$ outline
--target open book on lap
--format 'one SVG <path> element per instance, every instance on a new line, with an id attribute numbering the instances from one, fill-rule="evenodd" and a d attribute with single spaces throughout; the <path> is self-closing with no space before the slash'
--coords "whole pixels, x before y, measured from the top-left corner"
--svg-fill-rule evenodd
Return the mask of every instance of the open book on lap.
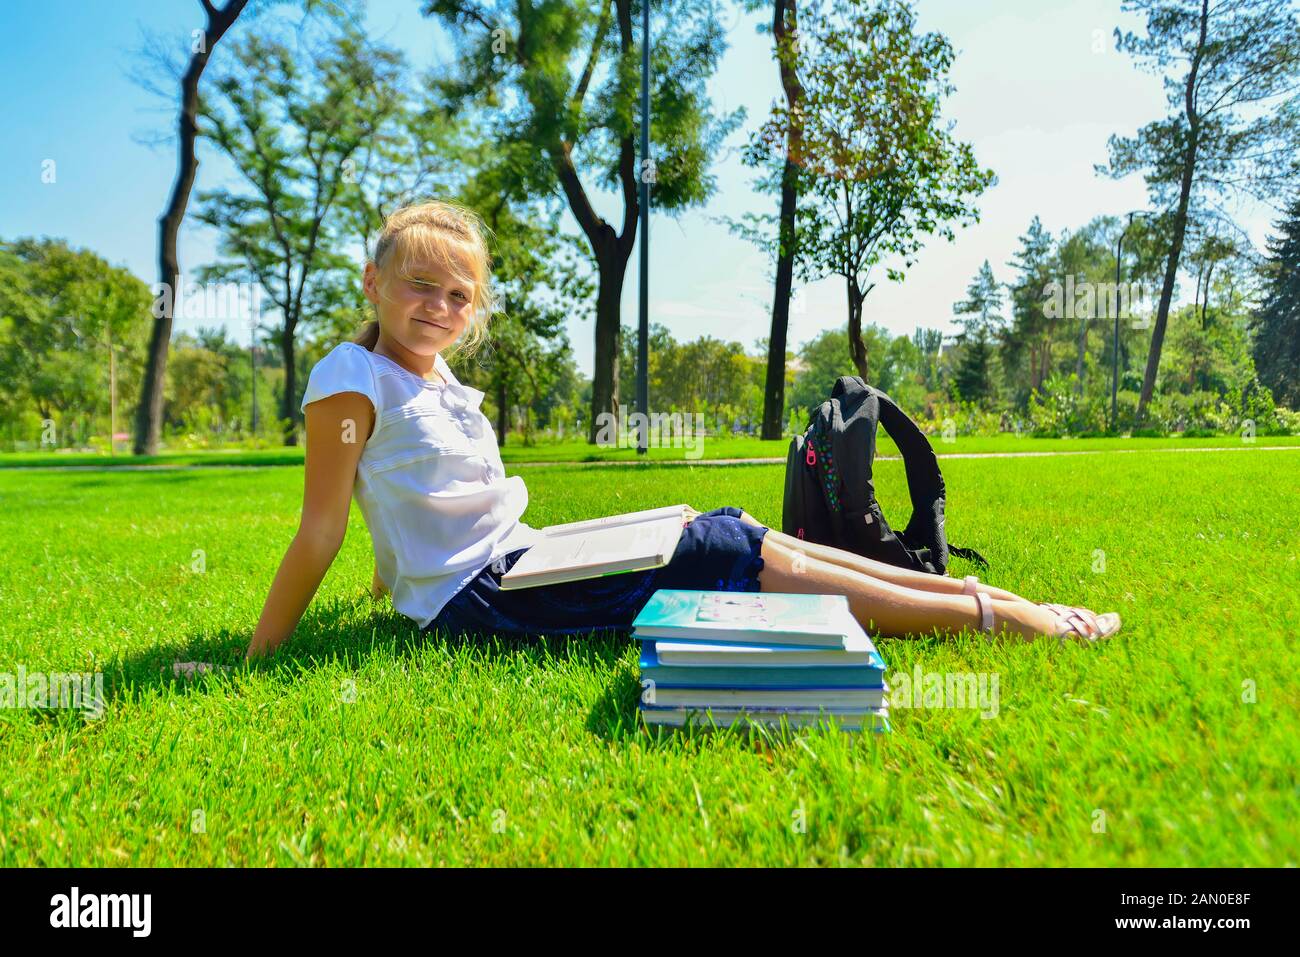
<path id="1" fill-rule="evenodd" d="M 539 530 L 545 537 L 543 541 L 529 548 L 501 579 L 499 587 L 504 591 L 593 578 L 604 575 L 653 569 L 664 566 L 671 560 L 687 521 L 688 505 L 682 504 L 545 527 Z"/>

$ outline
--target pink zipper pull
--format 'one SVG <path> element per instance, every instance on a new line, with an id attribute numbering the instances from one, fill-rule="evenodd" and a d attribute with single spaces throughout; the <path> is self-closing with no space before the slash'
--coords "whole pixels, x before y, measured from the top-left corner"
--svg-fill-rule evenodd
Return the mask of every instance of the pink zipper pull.
<path id="1" fill-rule="evenodd" d="M 797 533 L 797 537 L 800 539 L 804 539 L 804 529 L 800 526 Z"/>
<path id="2" fill-rule="evenodd" d="M 807 448 L 806 459 L 806 465 L 812 466 L 816 464 L 816 452 L 813 446 L 809 445 Z"/>

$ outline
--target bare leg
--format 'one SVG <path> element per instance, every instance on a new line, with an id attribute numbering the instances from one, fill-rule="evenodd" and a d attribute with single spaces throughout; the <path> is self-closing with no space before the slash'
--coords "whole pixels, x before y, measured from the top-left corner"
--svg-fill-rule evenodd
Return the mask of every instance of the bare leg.
<path id="1" fill-rule="evenodd" d="M 935 632 L 952 635 L 964 629 L 979 631 L 980 613 L 976 597 L 969 595 L 940 593 L 916 589 L 873 577 L 863 572 L 811 556 L 803 557 L 772 538 L 769 532 L 762 544 L 763 569 L 758 573 L 761 591 L 845 595 L 856 619 L 869 631 L 891 637 Z M 1054 633 L 1056 615 L 1049 610 L 1025 601 L 993 599 L 994 633 L 1006 633 L 1031 638 Z"/>
<path id="2" fill-rule="evenodd" d="M 810 558 L 814 558 L 860 572 L 871 577 L 914 589 L 945 594 L 962 594 L 964 582 L 953 577 L 936 575 L 899 567 L 827 545 L 811 543 L 770 528 L 764 539 L 772 539 L 791 550 L 800 551 Z M 976 589 L 996 599 L 1037 604 L 1014 593 L 980 582 Z M 754 525 L 761 524 L 742 511 L 742 520 Z"/>

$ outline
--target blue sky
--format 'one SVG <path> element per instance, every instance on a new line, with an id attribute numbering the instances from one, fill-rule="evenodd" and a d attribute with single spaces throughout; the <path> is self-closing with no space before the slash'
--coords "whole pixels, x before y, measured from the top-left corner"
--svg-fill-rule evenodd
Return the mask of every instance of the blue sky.
<path id="1" fill-rule="evenodd" d="M 972 143 L 979 162 L 994 169 L 1000 181 L 980 199 L 981 222 L 960 232 L 955 242 L 932 241 L 901 284 L 881 280 L 866 302 L 865 319 L 907 335 L 919 324 L 953 331 L 952 306 L 986 257 L 1001 281 L 1012 277 L 1006 264 L 1035 213 L 1052 232 L 1080 227 L 1095 215 L 1145 208 L 1147 195 L 1139 176 L 1117 182 L 1095 175 L 1093 165 L 1107 159 L 1106 140 L 1112 132 L 1130 133 L 1166 110 L 1159 79 L 1136 69 L 1130 58 L 1113 50 L 1113 27 L 1141 27 L 1112 0 L 918 0 L 919 26 L 945 33 L 958 51 L 951 77 L 957 89 L 945 108 L 958 136 Z M 129 78 L 144 27 L 187 49 L 189 33 L 203 22 L 198 0 L 5 0 L 0 9 L 0 120 L 7 144 L 0 152 L 0 236 L 53 235 L 88 249 L 154 283 L 157 220 L 175 175 L 175 145 L 148 146 L 142 141 L 174 127 L 174 107 L 142 89 Z M 738 153 L 745 131 L 759 125 L 780 93 L 769 37 L 756 32 L 759 15 L 743 13 L 735 2 L 721 7 L 730 45 L 709 88 L 716 110 L 748 108 L 748 120 L 713 166 L 719 188 L 707 206 L 675 219 L 662 215 L 651 218 L 650 316 L 684 339 L 706 334 L 751 345 L 768 332 L 771 292 L 765 258 L 712 217 L 771 209 L 776 200 L 755 190 Z M 419 15 L 419 0 L 374 0 L 367 9 L 370 32 L 406 50 L 414 67 L 422 68 L 450 55 L 451 45 L 438 26 Z M 796 345 L 846 321 L 844 281 L 831 277 L 802 289 L 796 297 L 789 340 Z M 215 257 L 215 235 L 192 221 L 182 232 L 181 257 L 186 274 Z M 574 318 L 569 329 L 579 366 L 591 374 L 593 324 Z M 229 168 L 208 150 L 201 150 L 200 189 L 229 181 Z M 624 323 L 636 323 L 638 255 L 634 251 L 624 292 Z M 1272 213 L 1248 207 L 1239 216 L 1257 244 L 1263 244 Z M 596 209 L 616 224 L 622 220 L 616 195 L 595 194 Z M 55 183 L 42 183 L 42 163 L 55 160 Z M 178 330 L 213 323 L 182 317 Z M 247 329 L 231 328 L 235 339 L 247 343 Z"/>

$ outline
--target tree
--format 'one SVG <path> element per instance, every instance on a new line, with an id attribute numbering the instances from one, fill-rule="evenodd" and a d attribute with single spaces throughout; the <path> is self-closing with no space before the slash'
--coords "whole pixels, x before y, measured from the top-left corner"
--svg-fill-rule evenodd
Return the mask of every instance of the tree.
<path id="1" fill-rule="evenodd" d="M 759 407 L 761 388 L 761 360 L 749 355 L 740 342 L 725 342 L 706 335 L 690 342 L 677 342 L 663 325 L 656 323 L 650 327 L 651 360 L 650 365 L 650 383 L 661 411 L 712 415 L 719 429 L 729 424 L 721 420 L 728 415 L 732 416 L 731 425 L 742 415 L 746 418 Z M 622 336 L 625 361 L 630 361 L 635 340 L 631 335 Z"/>
<path id="2" fill-rule="evenodd" d="M 0 399 L 16 419 L 24 408 L 34 409 L 42 423 L 42 431 L 52 426 L 58 435 L 88 437 L 95 419 L 112 409 L 114 386 L 119 395 L 130 396 L 138 390 L 151 295 L 147 286 L 125 269 L 112 266 L 90 251 L 72 249 L 64 240 L 41 238 L 0 243 L 0 343 Z M 110 380 L 110 365 L 114 367 L 116 381 Z"/>
<path id="3" fill-rule="evenodd" d="M 344 200 L 358 174 L 355 157 L 401 113 L 403 60 L 399 51 L 370 44 L 347 17 L 334 12 L 322 31 L 304 23 L 293 45 L 268 29 L 247 37 L 232 50 L 236 64 L 214 83 L 217 96 L 200 98 L 201 133 L 229 157 L 245 181 L 247 191 L 214 190 L 201 194 L 200 220 L 220 231 L 221 262 L 202 270 L 203 277 L 258 283 L 281 316 L 277 337 L 285 374 L 280 416 L 284 424 L 284 445 L 296 445 L 300 417 L 294 337 L 303 319 L 324 315 L 346 298 L 357 263 L 341 249 L 346 236 Z"/>
<path id="4" fill-rule="evenodd" d="M 159 283 L 171 292 L 170 301 L 173 306 L 179 295 L 181 276 L 176 238 L 185 215 L 198 166 L 195 149 L 200 81 L 213 50 L 247 5 L 248 0 L 229 0 L 219 8 L 208 0 L 200 0 L 206 15 L 206 28 L 195 32 L 189 64 L 180 81 L 181 94 L 178 121 L 178 173 L 167 205 L 159 221 Z M 136 455 L 156 453 L 161 421 L 167 358 L 172 326 L 172 309 L 164 309 L 154 318 L 142 391 L 136 414 L 133 450 Z"/>
<path id="5" fill-rule="evenodd" d="M 1172 115 L 1145 125 L 1134 137 L 1111 137 L 1109 166 L 1098 170 L 1116 178 L 1142 170 L 1155 206 L 1172 211 L 1166 263 L 1136 419 L 1141 424 L 1153 394 L 1191 207 L 1234 193 L 1266 201 L 1300 176 L 1300 100 L 1294 83 L 1300 72 L 1300 31 L 1289 0 L 1223 0 L 1211 6 L 1209 0 L 1125 0 L 1124 9 L 1147 14 L 1147 35 L 1116 32 L 1117 48 L 1138 57 L 1143 67 L 1162 74 Z M 1175 64 L 1186 70 L 1180 76 L 1167 75 Z"/>
<path id="6" fill-rule="evenodd" d="M 939 389 L 938 363 L 942 345 L 943 334 L 941 330 L 917 327 L 911 340 L 915 348 L 916 365 L 913 370 L 920 384 L 927 393 Z"/>
<path id="7" fill-rule="evenodd" d="M 510 178 L 499 154 L 495 160 L 480 160 L 479 171 L 465 188 L 466 203 L 481 212 L 492 236 L 490 249 L 501 310 L 492 319 L 490 345 L 480 369 L 465 372 L 467 381 L 481 382 L 484 391 L 495 398 L 498 444 L 505 444 L 512 405 L 522 408 L 524 439 L 530 442 L 535 408 L 570 374 L 571 350 L 564 324 L 569 318 L 587 313 L 592 285 L 579 268 L 581 253 L 572 239 L 560 233 L 557 210 L 540 216 L 526 197 L 512 205 L 505 190 Z"/>
<path id="8" fill-rule="evenodd" d="M 1300 408 L 1300 195 L 1291 201 L 1286 217 L 1274 226 L 1278 233 L 1268 241 L 1266 260 L 1260 269 L 1263 286 L 1261 303 L 1250 324 L 1253 341 L 1253 354 L 1261 381 L 1270 388 L 1276 399 L 1294 409 Z"/>
<path id="9" fill-rule="evenodd" d="M 1044 309 L 1048 287 L 1054 276 L 1053 237 L 1042 225 L 1039 217 L 1035 216 L 1027 230 L 1020 238 L 1020 247 L 1009 264 L 1018 272 L 1017 280 L 1009 286 L 1012 320 L 1001 341 L 1004 370 L 1014 390 L 1013 404 L 1017 408 L 1026 409 L 1030 395 L 1042 385 L 1050 371 L 1053 320 L 1048 317 Z"/>
<path id="10" fill-rule="evenodd" d="M 391 113 L 391 121 L 378 126 L 376 134 L 357 148 L 355 155 L 346 161 L 345 187 L 340 203 L 346 228 L 369 251 L 373 251 L 374 240 L 387 215 L 401 207 L 427 197 L 452 196 L 461 190 L 468 179 L 467 172 L 480 168 L 483 162 L 466 140 L 471 120 L 443 110 L 436 97 L 437 74 L 429 74 L 422 79 L 422 88 Z M 358 279 L 356 286 L 358 303 L 365 302 Z"/>
<path id="11" fill-rule="evenodd" d="M 1097 217 L 1080 229 L 1062 232 L 1054 255 L 1056 273 L 1067 278 L 1065 296 L 1075 291 L 1074 299 L 1066 313 L 1078 321 L 1078 333 L 1076 338 L 1075 389 L 1077 394 L 1083 394 L 1090 327 L 1097 318 L 1115 318 L 1110 309 L 1120 310 L 1126 297 L 1122 297 L 1118 288 L 1108 296 L 1107 291 L 1113 287 L 1115 234 L 1117 222 L 1114 218 Z"/>
<path id="12" fill-rule="evenodd" d="M 462 0 L 428 0 L 423 11 L 447 24 L 456 38 L 459 75 L 446 77 L 441 84 L 445 101 L 461 110 L 480 104 L 490 108 L 484 120 L 493 126 L 493 139 L 504 147 L 518 145 L 516 174 L 519 184 L 535 195 L 562 194 L 589 245 L 597 274 L 594 375 L 588 441 L 595 443 L 601 413 L 615 414 L 619 398 L 621 291 L 640 216 L 639 187 L 642 177 L 649 181 L 652 206 L 672 214 L 703 203 L 714 190 L 714 179 L 706 172 L 711 156 L 744 116 L 741 110 L 719 120 L 711 115 L 704 81 L 714 70 L 726 44 L 712 4 L 703 0 L 663 0 L 651 50 L 652 158 L 637 162 L 639 46 L 634 40 L 635 0 L 608 0 L 591 9 L 572 0 L 498 0 L 491 4 Z M 595 211 L 589 191 L 593 186 L 619 190 L 623 223 L 618 230 Z"/>
<path id="13" fill-rule="evenodd" d="M 841 376 L 852 376 L 858 374 L 852 360 L 848 342 L 847 325 L 825 331 L 802 345 L 798 351 L 802 367 L 796 375 L 790 394 L 791 408 L 813 408 L 828 399 L 836 380 Z M 883 355 L 889 344 L 890 338 L 885 328 L 869 323 L 862 331 L 863 338 L 874 353 Z M 879 371 L 884 372 L 884 362 Z"/>
<path id="14" fill-rule="evenodd" d="M 863 0 L 850 0 L 826 15 L 814 4 L 805 13 L 803 35 L 807 56 L 802 62 L 801 149 L 798 166 L 802 201 L 796 212 L 796 259 L 803 277 L 811 281 L 828 272 L 846 278 L 850 356 L 861 378 L 869 381 L 868 354 L 862 335 L 863 301 L 875 284 L 867 282 L 871 270 L 884 259 L 888 278 L 899 282 L 928 235 L 954 238 L 952 223 L 979 221 L 973 201 L 996 177 L 977 165 L 970 145 L 955 141 L 939 114 L 942 101 L 953 89 L 946 76 L 955 55 L 947 39 L 936 33 L 917 35 L 913 11 L 904 0 L 883 0 L 871 7 Z M 779 107 L 768 121 L 769 140 L 778 139 L 793 118 Z"/>
<path id="15" fill-rule="evenodd" d="M 955 337 L 957 341 L 962 342 L 975 331 L 993 332 L 1004 321 L 1001 314 L 1002 298 L 1001 286 L 995 278 L 987 258 L 967 288 L 967 300 L 954 304 L 953 311 L 964 331 Z"/>
<path id="16" fill-rule="evenodd" d="M 964 346 L 954 384 L 959 395 L 964 400 L 984 404 L 995 394 L 992 378 L 993 336 L 1000 330 L 1003 320 L 1001 314 L 1002 292 L 986 259 L 981 268 L 968 287 L 966 300 L 954 304 L 953 310 L 963 331 L 953 338 Z"/>
<path id="17" fill-rule="evenodd" d="M 982 326 L 964 343 L 956 372 L 952 381 L 953 392 L 958 399 L 984 406 L 995 393 L 992 379 L 993 351 L 990 336 Z"/>
<path id="18" fill-rule="evenodd" d="M 779 193 L 779 209 L 776 222 L 776 243 L 770 250 L 775 262 L 774 291 L 763 399 L 762 439 L 780 439 L 784 433 L 784 415 L 789 311 L 793 282 L 796 235 L 796 213 L 800 183 L 796 168 L 802 148 L 801 100 L 804 93 L 799 79 L 798 0 L 773 0 L 771 27 L 779 77 L 785 99 L 785 113 L 790 122 L 757 131 L 751 138 L 743 154 L 744 162 L 751 167 L 768 168 L 774 155 L 780 163 L 776 178 L 770 174 L 761 177 L 757 185 L 758 190 Z M 746 10 L 755 11 L 766 5 L 765 0 L 745 0 Z M 783 136 L 779 142 L 768 141 L 770 136 Z M 732 224 L 737 231 L 744 233 L 744 228 Z M 764 240 L 760 244 L 767 247 L 771 244 Z"/>
<path id="19" fill-rule="evenodd" d="M 1226 278 L 1230 287 L 1236 287 L 1234 263 L 1248 264 L 1254 256 L 1248 242 L 1240 242 L 1224 228 L 1226 224 L 1218 217 L 1212 217 L 1209 222 L 1195 221 L 1189 223 L 1188 237 L 1187 262 L 1196 279 L 1196 289 L 1192 306 L 1196 317 L 1195 329 L 1199 332 L 1199 341 L 1189 343 L 1191 361 L 1188 373 L 1188 388 L 1204 391 L 1209 388 L 1209 364 L 1213 358 L 1212 337 L 1215 314 L 1210 311 L 1211 295 L 1217 281 L 1221 282 Z"/>

